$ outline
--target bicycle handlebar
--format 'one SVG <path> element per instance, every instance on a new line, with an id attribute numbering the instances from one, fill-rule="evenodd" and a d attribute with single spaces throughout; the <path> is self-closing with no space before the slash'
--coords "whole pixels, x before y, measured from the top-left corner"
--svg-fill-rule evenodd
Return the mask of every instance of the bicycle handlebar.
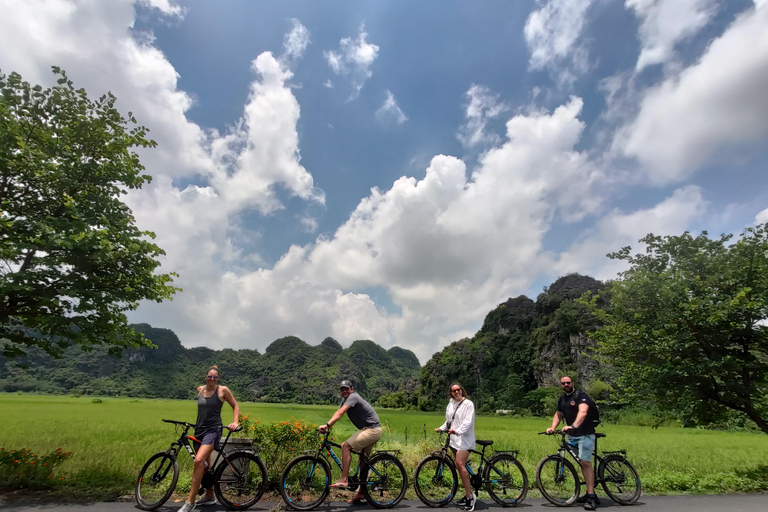
<path id="1" fill-rule="evenodd" d="M 180 425 L 185 427 L 192 428 L 196 426 L 197 425 L 186 422 L 172 420 L 162 419 L 161 421 L 172 424 Z M 239 425 L 236 429 L 229 431 L 232 432 L 238 432 L 243 430 L 243 427 Z"/>
<path id="2" fill-rule="evenodd" d="M 550 433 L 545 431 L 543 432 L 539 432 L 538 435 L 553 435 L 557 434 L 561 435 L 565 435 L 569 432 L 567 431 L 559 430 L 555 430 Z"/>

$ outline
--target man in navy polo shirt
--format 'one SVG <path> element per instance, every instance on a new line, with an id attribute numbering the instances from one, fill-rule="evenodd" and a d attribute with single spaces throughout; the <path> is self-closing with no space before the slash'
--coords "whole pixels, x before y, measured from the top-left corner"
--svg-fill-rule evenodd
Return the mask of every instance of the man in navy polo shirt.
<path id="1" fill-rule="evenodd" d="M 591 460 L 595 444 L 595 419 L 598 415 L 595 403 L 585 392 L 575 390 L 573 382 L 570 376 L 564 374 L 559 381 L 564 393 L 558 401 L 557 410 L 554 415 L 551 427 L 547 429 L 547 433 L 553 432 L 564 418 L 566 425 L 562 430 L 568 433 L 569 444 L 575 447 L 578 455 L 588 493 L 577 501 L 584 504 L 584 510 L 594 510 L 600 502 L 594 492 L 595 475 Z"/>

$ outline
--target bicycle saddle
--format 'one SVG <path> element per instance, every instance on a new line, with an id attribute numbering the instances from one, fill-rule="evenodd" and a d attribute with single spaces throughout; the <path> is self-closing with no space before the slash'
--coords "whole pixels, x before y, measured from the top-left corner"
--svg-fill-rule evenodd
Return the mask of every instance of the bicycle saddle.
<path id="1" fill-rule="evenodd" d="M 494 441 L 492 440 L 476 440 L 476 444 L 480 445 L 481 446 L 488 446 L 492 445 Z"/>
<path id="2" fill-rule="evenodd" d="M 597 438 L 601 438 L 606 437 L 606 434 L 604 433 L 595 433 L 595 437 Z"/>

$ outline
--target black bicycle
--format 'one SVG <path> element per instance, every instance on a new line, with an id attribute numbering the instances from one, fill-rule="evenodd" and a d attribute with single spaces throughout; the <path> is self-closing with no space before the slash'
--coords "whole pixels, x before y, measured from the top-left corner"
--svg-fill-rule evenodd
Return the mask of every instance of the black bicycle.
<path id="1" fill-rule="evenodd" d="M 537 485 L 544 498 L 556 506 L 568 506 L 574 503 L 579 497 L 581 481 L 573 464 L 566 457 L 567 453 L 578 463 L 578 456 L 573 445 L 567 442 L 567 432 L 556 430 L 549 435 L 560 434 L 561 440 L 557 453 L 547 456 L 540 461 L 536 469 L 536 477 Z M 622 505 L 630 505 L 636 502 L 641 494 L 641 483 L 638 473 L 626 458 L 626 450 L 602 452 L 602 456 L 597 453 L 597 439 L 605 437 L 605 433 L 596 433 L 595 448 L 593 454 L 593 466 L 596 470 L 595 485 L 601 484 L 606 494 L 615 502 Z M 548 435 L 545 431 L 538 434 Z"/>
<path id="2" fill-rule="evenodd" d="M 280 482 L 280 492 L 287 506 L 299 510 L 311 510 L 320 505 L 327 497 L 330 491 L 331 477 L 331 467 L 326 457 L 330 456 L 341 470 L 342 464 L 332 448 L 342 446 L 329 440 L 330 430 L 326 431 L 317 451 L 308 451 L 290 461 L 283 472 Z M 374 452 L 369 458 L 353 450 L 353 454 L 361 455 L 361 462 L 349 477 L 347 489 L 354 489 L 359 486 L 367 502 L 375 508 L 391 508 L 397 505 L 404 497 L 407 487 L 407 474 L 402 464 L 397 457 L 399 450 L 382 450 Z"/>
<path id="3" fill-rule="evenodd" d="M 213 487 L 219 503 L 232 510 L 244 510 L 256 503 L 263 495 L 267 481 L 266 467 L 255 450 L 240 450 L 226 454 L 225 449 L 232 431 L 227 431 L 227 436 L 211 467 L 205 473 L 202 480 L 199 494 L 203 494 L 206 488 Z M 176 487 L 179 476 L 179 467 L 177 456 L 181 448 L 185 447 L 194 462 L 195 452 L 191 442 L 198 440 L 187 434 L 195 425 L 189 423 L 169 420 L 161 420 L 175 425 L 177 433 L 181 430 L 179 439 L 171 444 L 168 450 L 154 454 L 142 467 L 135 486 L 135 498 L 138 508 L 151 511 L 160 507 L 169 499 Z"/>
<path id="4" fill-rule="evenodd" d="M 528 488 L 528 478 L 524 468 L 517 459 L 518 450 L 496 450 L 490 458 L 486 458 L 484 450 L 494 442 L 489 440 L 477 440 L 476 444 L 482 446 L 482 452 L 474 450 L 469 451 L 480 456 L 480 466 L 474 471 L 469 460 L 466 465 L 470 475 L 470 483 L 476 494 L 483 486 L 493 500 L 504 507 L 516 506 L 524 501 Z M 417 465 L 414 476 L 414 487 L 417 495 L 422 502 L 431 507 L 441 507 L 451 502 L 457 491 L 459 481 L 452 449 L 450 447 L 450 434 L 441 430 L 440 435 L 446 434 L 445 442 L 441 450 L 433 452 Z"/>

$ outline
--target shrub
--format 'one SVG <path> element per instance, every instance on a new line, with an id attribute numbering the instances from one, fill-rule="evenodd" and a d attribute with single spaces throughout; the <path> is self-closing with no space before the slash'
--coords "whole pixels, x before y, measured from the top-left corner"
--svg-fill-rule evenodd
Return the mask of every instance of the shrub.
<path id="1" fill-rule="evenodd" d="M 600 380 L 594 380 L 586 386 L 586 391 L 589 396 L 594 400 L 609 400 L 614 390 L 610 385 Z"/>
<path id="2" fill-rule="evenodd" d="M 52 487 L 54 483 L 53 471 L 55 467 L 63 462 L 70 454 L 59 449 L 45 455 L 36 455 L 30 449 L 6 450 L 0 447 L 0 488 L 13 490 L 22 489 L 43 489 Z"/>
<path id="3" fill-rule="evenodd" d="M 305 451 L 318 448 L 319 440 L 317 434 L 317 425 L 301 420 L 295 420 L 291 418 L 287 421 L 274 422 L 270 425 L 262 424 L 258 421 L 248 427 L 253 436 L 253 442 L 259 449 L 261 457 L 267 467 L 269 481 L 277 486 L 282 471 L 290 460 Z"/>
<path id="4" fill-rule="evenodd" d="M 543 387 L 531 391 L 526 394 L 524 398 L 524 406 L 530 410 L 535 416 L 552 416 L 556 409 L 558 400 L 562 392 L 559 388 L 551 387 Z"/>

